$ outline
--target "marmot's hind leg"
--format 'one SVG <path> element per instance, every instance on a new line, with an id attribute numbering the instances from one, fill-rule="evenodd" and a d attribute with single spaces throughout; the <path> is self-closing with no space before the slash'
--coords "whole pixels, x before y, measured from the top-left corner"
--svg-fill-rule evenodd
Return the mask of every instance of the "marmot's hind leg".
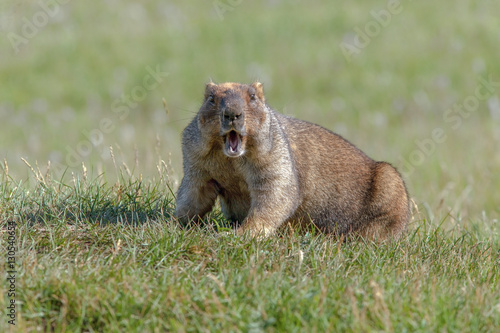
<path id="1" fill-rule="evenodd" d="M 364 238 L 375 240 L 383 240 L 389 238 L 398 238 L 405 230 L 410 216 L 409 201 L 407 191 L 403 181 L 399 173 L 390 164 L 383 162 L 378 162 L 373 170 L 373 175 L 369 206 L 367 212 L 367 220 L 362 226 L 358 234 Z"/>

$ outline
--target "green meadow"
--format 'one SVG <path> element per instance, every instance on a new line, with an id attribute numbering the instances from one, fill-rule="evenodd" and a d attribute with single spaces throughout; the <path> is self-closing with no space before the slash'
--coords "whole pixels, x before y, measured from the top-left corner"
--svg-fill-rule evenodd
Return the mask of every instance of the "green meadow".
<path id="1" fill-rule="evenodd" d="M 485 0 L 423 1 L 245 1 L 241 0 L 120 2 L 113 0 L 89 4 L 69 0 L 5 1 L 0 2 L 0 208 L 1 238 L 0 331 L 4 332 L 293 332 L 297 331 L 368 332 L 496 332 L 500 326 L 500 112 L 500 2 Z M 298 234 L 292 229 L 264 240 L 240 238 L 225 232 L 227 225 L 217 207 L 200 226 L 182 230 L 173 218 L 176 191 L 183 174 L 180 134 L 201 105 L 205 82 L 263 82 L 268 103 L 279 112 L 317 123 L 344 136 L 373 158 L 390 162 L 402 172 L 413 201 L 413 218 L 404 238 L 379 245 L 362 241 L 345 243 L 313 231 Z"/>

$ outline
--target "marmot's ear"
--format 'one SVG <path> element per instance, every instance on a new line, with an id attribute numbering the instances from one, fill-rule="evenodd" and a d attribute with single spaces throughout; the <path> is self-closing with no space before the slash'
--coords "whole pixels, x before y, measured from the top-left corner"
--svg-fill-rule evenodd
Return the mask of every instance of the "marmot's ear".
<path id="1" fill-rule="evenodd" d="M 256 91 L 256 95 L 261 101 L 265 103 L 265 98 L 263 88 L 263 84 L 259 82 L 255 82 L 251 85 Z"/>
<path id="2" fill-rule="evenodd" d="M 217 85 L 211 81 L 210 82 L 206 84 L 205 91 L 205 98 L 207 98 L 209 94 L 213 93 L 214 89 Z"/>

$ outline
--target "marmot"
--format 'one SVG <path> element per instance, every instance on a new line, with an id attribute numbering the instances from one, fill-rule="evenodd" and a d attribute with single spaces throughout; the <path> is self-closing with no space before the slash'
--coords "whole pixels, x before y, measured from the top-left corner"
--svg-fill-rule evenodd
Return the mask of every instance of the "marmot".
<path id="1" fill-rule="evenodd" d="M 206 85 L 203 104 L 197 114 L 182 133 L 182 144 L 184 176 L 177 193 L 177 203 L 175 215 L 182 223 L 201 218 L 210 211 L 219 196 L 222 212 L 226 218 L 241 225 L 237 228 L 237 234 L 269 235 L 281 226 L 290 223 L 304 226 L 312 223 L 323 232 L 347 236 L 351 234 L 371 239 L 396 238 L 402 234 L 408 223 L 410 212 L 408 193 L 401 176 L 395 168 L 388 163 L 374 161 L 345 139 L 321 126 L 278 113 L 266 104 L 262 83 L 256 82 L 250 85 L 235 83 L 216 84 L 211 82 Z"/>

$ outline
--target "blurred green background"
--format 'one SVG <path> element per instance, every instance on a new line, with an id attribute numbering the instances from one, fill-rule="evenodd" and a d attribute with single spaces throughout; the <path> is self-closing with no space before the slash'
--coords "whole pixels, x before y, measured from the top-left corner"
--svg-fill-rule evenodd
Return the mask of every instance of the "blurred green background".
<path id="1" fill-rule="evenodd" d="M 175 188 L 182 176 L 180 133 L 199 108 L 205 83 L 209 81 L 263 82 L 268 103 L 280 112 L 320 124 L 344 136 L 375 159 L 390 161 L 403 172 L 410 191 L 420 209 L 437 222 L 445 218 L 451 226 L 473 222 L 483 226 L 486 232 L 497 231 L 500 208 L 500 60 L 500 2 L 488 0 L 426 1 L 250 1 L 232 0 L 210 1 L 106 1 L 94 3 L 47 0 L 36 1 L 0 0 L 0 158 L 7 161 L 10 176 L 16 180 L 29 179 L 30 171 L 21 158 L 45 172 L 49 160 L 55 177 L 82 172 L 82 161 L 92 175 L 115 173 L 115 168 L 129 169 L 132 174 L 153 180 L 158 177 L 157 164 L 163 159 L 169 166 Z M 109 146 L 113 148 L 117 167 L 112 161 Z M 485 86 L 482 80 L 495 82 Z"/>

